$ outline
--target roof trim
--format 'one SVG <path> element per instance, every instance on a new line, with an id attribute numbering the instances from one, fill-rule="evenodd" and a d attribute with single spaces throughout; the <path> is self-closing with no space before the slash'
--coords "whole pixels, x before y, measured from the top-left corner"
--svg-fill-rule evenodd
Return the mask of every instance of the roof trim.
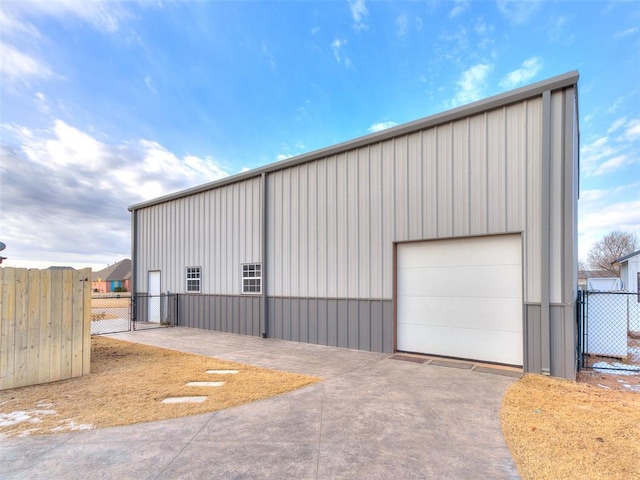
<path id="1" fill-rule="evenodd" d="M 625 256 L 621 257 L 617 259 L 612 262 L 612 265 L 616 263 L 620 263 L 628 260 L 635 256 L 640 254 L 640 250 L 633 252 Z"/>
<path id="2" fill-rule="evenodd" d="M 579 72 L 576 70 L 475 102 L 378 132 L 347 141 L 304 154 L 211 182 L 129 206 L 127 210 L 132 211 L 196 194 L 259 176 L 263 173 L 273 172 L 333 155 L 338 153 L 383 141 L 388 139 L 459 119 L 485 111 L 494 109 L 540 95 L 545 91 L 555 91 L 576 85 L 579 77 Z"/>

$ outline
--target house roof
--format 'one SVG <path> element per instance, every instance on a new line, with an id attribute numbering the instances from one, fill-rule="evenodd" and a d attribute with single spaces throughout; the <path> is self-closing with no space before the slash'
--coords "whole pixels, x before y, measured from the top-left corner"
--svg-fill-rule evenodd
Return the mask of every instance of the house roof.
<path id="1" fill-rule="evenodd" d="M 589 278 L 606 278 L 611 277 L 612 273 L 608 271 L 604 270 L 578 270 L 578 279 L 583 279 L 585 280 Z"/>
<path id="2" fill-rule="evenodd" d="M 613 261 L 612 264 L 625 262 L 626 261 L 636 256 L 636 255 L 640 255 L 640 250 L 638 250 L 627 255 L 619 258 Z"/>
<path id="3" fill-rule="evenodd" d="M 579 77 L 578 71 L 572 71 L 567 73 L 466 105 L 378 132 L 284 160 L 208 183 L 129 206 L 128 211 L 133 211 L 218 188 L 230 184 L 257 177 L 265 173 L 269 173 L 316 160 L 350 150 L 453 121 L 486 111 L 498 108 L 540 95 L 547 91 L 553 91 L 575 86 Z"/>
<path id="4" fill-rule="evenodd" d="M 120 281 L 128 279 L 131 277 L 132 264 L 130 259 L 124 259 L 100 271 L 92 272 L 92 281 L 98 281 L 99 278 L 102 281 Z"/>

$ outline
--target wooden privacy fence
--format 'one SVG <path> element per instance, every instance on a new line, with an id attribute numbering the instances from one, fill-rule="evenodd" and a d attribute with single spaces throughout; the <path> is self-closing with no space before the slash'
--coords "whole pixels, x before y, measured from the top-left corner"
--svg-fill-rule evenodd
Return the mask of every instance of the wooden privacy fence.
<path id="1" fill-rule="evenodd" d="M 6 268 L 0 268 L 1 293 L 0 298 L 0 390 L 61 380 L 88 374 L 90 370 L 91 339 L 90 335 L 91 307 L 91 269 L 79 270 L 56 268 L 46 270 Z"/>

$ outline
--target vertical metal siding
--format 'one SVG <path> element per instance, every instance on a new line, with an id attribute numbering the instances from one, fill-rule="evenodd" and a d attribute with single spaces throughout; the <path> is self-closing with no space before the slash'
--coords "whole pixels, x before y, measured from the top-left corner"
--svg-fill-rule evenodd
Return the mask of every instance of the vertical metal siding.
<path id="1" fill-rule="evenodd" d="M 219 294 L 240 294 L 241 263 L 260 262 L 260 184 L 259 177 L 202 193 L 137 210 L 137 239 L 138 245 L 136 290 L 144 293 L 147 289 L 147 271 L 152 270 L 161 270 L 161 290 L 176 293 L 185 293 L 185 270 L 187 266 L 200 266 L 202 270 L 202 293 Z"/>
<path id="2" fill-rule="evenodd" d="M 453 236 L 465 236 L 469 235 L 469 192 L 470 188 L 469 183 L 469 118 L 453 123 L 452 140 L 452 186 Z"/>
<path id="3" fill-rule="evenodd" d="M 469 188 L 470 218 L 470 235 L 479 235 L 486 234 L 488 230 L 487 218 L 488 208 L 487 204 L 488 198 L 487 179 L 488 175 L 487 160 L 487 147 L 486 134 L 487 114 L 478 115 L 469 119 L 469 173 L 470 177 Z"/>
<path id="4" fill-rule="evenodd" d="M 541 264 L 542 260 L 541 251 L 540 233 L 542 213 L 541 209 L 542 201 L 542 180 L 541 175 L 542 145 L 540 140 L 542 136 L 542 98 L 527 102 L 527 128 L 528 134 L 526 168 L 526 197 L 525 244 L 524 269 L 526 273 L 525 278 L 525 301 L 535 303 L 541 302 Z"/>
<path id="5" fill-rule="evenodd" d="M 550 283 L 549 288 L 550 292 L 549 301 L 553 303 L 560 303 L 562 299 L 562 282 L 563 232 L 564 227 L 563 220 L 564 205 L 563 201 L 563 179 L 564 129 L 564 93 L 561 91 L 551 94 L 551 119 L 552 123 L 551 130 L 551 149 L 550 178 L 550 250 L 549 275 Z"/>
<path id="6" fill-rule="evenodd" d="M 539 241 L 535 240 L 540 214 L 536 197 L 539 186 L 541 115 L 540 99 L 536 98 L 355 149 L 312 162 L 305 167 L 297 166 L 271 173 L 268 177 L 274 191 L 268 204 L 270 245 L 268 262 L 274 262 L 268 273 L 272 285 L 268 294 L 281 297 L 302 296 L 337 298 L 392 298 L 392 242 L 526 231 L 526 264 L 539 262 Z M 540 278 L 532 278 L 527 283 L 526 298 L 533 296 Z"/>

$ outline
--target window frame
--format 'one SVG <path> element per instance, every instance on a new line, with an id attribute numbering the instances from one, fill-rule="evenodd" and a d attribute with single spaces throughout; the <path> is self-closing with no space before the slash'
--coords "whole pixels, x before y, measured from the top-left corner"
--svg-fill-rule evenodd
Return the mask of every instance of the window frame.
<path id="1" fill-rule="evenodd" d="M 185 269 L 185 293 L 201 293 L 202 289 L 202 268 L 199 266 L 186 266 Z M 190 282 L 195 282 L 193 281 L 197 281 L 197 290 L 190 289 Z M 197 276 L 189 276 L 194 274 L 197 268 Z"/>
<path id="2" fill-rule="evenodd" d="M 262 295 L 262 263 L 255 262 L 253 263 L 245 263 L 241 264 L 241 293 L 244 295 Z M 257 271 L 259 275 L 255 275 Z M 253 276 L 248 274 L 253 273 Z"/>

